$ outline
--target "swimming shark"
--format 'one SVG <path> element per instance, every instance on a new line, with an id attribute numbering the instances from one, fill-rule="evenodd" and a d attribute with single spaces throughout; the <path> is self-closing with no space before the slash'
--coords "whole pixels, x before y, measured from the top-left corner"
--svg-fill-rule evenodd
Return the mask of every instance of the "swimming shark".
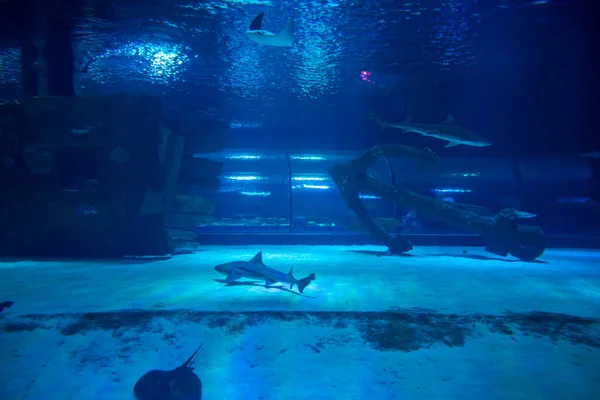
<path id="1" fill-rule="evenodd" d="M 413 123 L 410 117 L 405 121 L 401 123 L 394 123 L 388 122 L 373 113 L 369 117 L 379 124 L 382 129 L 389 127 L 399 128 L 404 132 L 415 132 L 425 136 L 431 137 L 447 141 L 445 148 L 453 147 L 459 145 L 464 145 L 478 147 L 486 147 L 492 144 L 489 140 L 469 129 L 461 127 L 454 122 L 454 117 L 450 114 L 443 124 L 427 124 Z"/>
<path id="2" fill-rule="evenodd" d="M 292 289 L 293 285 L 297 285 L 299 292 L 302 293 L 308 284 L 316 278 L 313 272 L 306 277 L 298 280 L 293 275 L 293 266 L 287 274 L 269 267 L 264 264 L 262 258 L 262 251 L 259 251 L 250 261 L 235 261 L 215 266 L 216 271 L 226 276 L 225 282 L 230 283 L 244 277 L 264 281 L 266 286 L 279 282 L 288 283 Z"/>
<path id="3" fill-rule="evenodd" d="M 292 17 L 285 28 L 280 33 L 276 34 L 262 29 L 262 25 L 264 12 L 259 12 L 257 16 L 253 20 L 246 34 L 247 37 L 254 42 L 267 46 L 286 47 L 292 46 L 294 39 L 294 18 Z"/>

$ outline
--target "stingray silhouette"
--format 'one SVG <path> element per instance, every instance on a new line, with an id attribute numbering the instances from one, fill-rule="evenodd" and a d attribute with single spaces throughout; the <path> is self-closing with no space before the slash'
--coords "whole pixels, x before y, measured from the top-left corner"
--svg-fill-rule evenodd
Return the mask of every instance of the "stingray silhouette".
<path id="1" fill-rule="evenodd" d="M 5 301 L 0 303 L 0 312 L 2 312 L 5 308 L 9 308 L 14 304 L 13 301 Z"/>
<path id="2" fill-rule="evenodd" d="M 134 395 L 137 400 L 202 400 L 202 383 L 199 377 L 194 373 L 192 364 L 196 355 L 203 345 L 202 343 L 188 360 L 178 367 L 172 370 L 152 370 L 143 375 L 136 383 L 134 387 Z"/>

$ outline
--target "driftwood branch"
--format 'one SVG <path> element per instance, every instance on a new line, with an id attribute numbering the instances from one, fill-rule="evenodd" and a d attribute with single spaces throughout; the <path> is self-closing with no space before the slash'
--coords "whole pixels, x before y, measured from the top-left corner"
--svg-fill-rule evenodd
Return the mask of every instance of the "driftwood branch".
<path id="1" fill-rule="evenodd" d="M 438 199 L 426 196 L 395 186 L 381 183 L 366 175 L 366 169 L 380 158 L 387 157 L 409 156 L 419 159 L 423 166 L 440 163 L 439 157 L 429 148 L 422 149 L 403 145 L 384 145 L 371 148 L 351 161 L 334 165 L 329 172 L 338 188 L 344 201 L 375 239 L 385 244 L 393 255 L 410 251 L 413 247 L 409 240 L 401 235 L 392 237 L 374 223 L 359 197 L 360 193 L 370 194 L 394 201 L 414 210 L 420 215 L 438 220 L 483 236 L 487 242 L 486 251 L 502 256 L 512 255 L 520 259 L 531 261 L 539 257 L 547 246 L 547 239 L 539 227 L 518 224 L 518 213 L 513 209 L 506 209 L 494 216 L 487 208 L 457 204 L 450 204 Z"/>

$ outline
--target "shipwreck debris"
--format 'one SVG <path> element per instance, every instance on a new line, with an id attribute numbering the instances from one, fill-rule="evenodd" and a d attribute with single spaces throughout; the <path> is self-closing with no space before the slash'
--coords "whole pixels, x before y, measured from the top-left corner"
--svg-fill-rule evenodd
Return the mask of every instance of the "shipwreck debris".
<path id="1" fill-rule="evenodd" d="M 439 220 L 448 224 L 483 236 L 487 243 L 486 251 L 504 257 L 510 254 L 517 258 L 527 261 L 532 261 L 542 255 L 547 246 L 547 239 L 540 227 L 518 224 L 519 214 L 515 209 L 505 209 L 494 215 L 488 210 L 482 207 L 465 207 L 445 202 L 443 200 L 425 196 L 397 186 L 381 183 L 367 175 L 366 169 L 380 158 L 388 157 L 409 156 L 419 159 L 423 166 L 441 163 L 440 158 L 429 148 L 422 149 L 404 145 L 380 145 L 367 150 L 349 162 L 339 163 L 330 168 L 329 172 L 344 201 L 374 238 L 387 246 L 391 254 L 398 254 L 407 252 L 413 249 L 412 243 L 402 235 L 392 237 L 375 223 L 369 215 L 359 196 L 360 193 L 373 195 L 394 201 L 416 211 L 420 215 Z M 478 208 L 488 212 L 476 212 Z"/>

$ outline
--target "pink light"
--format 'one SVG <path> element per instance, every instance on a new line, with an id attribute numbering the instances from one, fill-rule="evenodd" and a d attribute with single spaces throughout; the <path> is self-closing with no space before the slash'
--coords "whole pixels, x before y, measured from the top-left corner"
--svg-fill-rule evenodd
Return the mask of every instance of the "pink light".
<path id="1" fill-rule="evenodd" d="M 370 79 L 370 75 L 371 77 L 372 73 L 373 72 L 364 70 L 360 72 L 361 81 L 362 80 L 371 83 L 373 82 Z"/>

